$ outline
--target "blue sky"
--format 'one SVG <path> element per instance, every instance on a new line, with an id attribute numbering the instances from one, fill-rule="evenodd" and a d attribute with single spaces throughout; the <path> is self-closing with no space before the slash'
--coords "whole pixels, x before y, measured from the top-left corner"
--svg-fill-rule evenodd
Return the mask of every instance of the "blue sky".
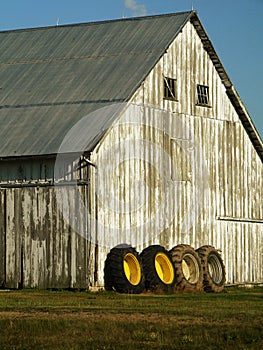
<path id="1" fill-rule="evenodd" d="M 0 21 L 0 30 L 16 29 L 55 25 L 59 20 L 59 24 L 64 24 L 104 20 L 141 15 L 151 15 L 191 10 L 192 6 L 197 12 L 230 78 L 235 86 L 253 121 L 263 139 L 263 103 L 263 24 L 263 0 L 152 0 L 73 0 L 47 0 L 43 1 L 31 0 L 1 0 Z"/>

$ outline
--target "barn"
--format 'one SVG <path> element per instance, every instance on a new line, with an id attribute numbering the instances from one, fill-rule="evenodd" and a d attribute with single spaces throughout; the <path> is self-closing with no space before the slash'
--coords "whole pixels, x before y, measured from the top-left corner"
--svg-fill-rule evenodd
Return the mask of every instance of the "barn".
<path id="1" fill-rule="evenodd" d="M 104 268 L 107 255 L 114 246 L 130 245 L 140 252 L 150 245 L 160 245 L 168 250 L 179 244 L 186 244 L 196 249 L 204 245 L 211 245 L 221 252 L 228 284 L 263 283 L 263 143 L 248 113 L 221 62 L 196 12 L 191 11 L 171 14 L 98 22 L 0 32 L 0 287 L 5 288 L 71 288 L 86 289 L 104 286 Z"/>

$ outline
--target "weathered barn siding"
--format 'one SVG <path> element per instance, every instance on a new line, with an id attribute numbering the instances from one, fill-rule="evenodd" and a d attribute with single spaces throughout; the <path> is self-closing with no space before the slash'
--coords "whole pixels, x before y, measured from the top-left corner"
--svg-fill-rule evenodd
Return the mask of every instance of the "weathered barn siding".
<path id="1" fill-rule="evenodd" d="M 35 187 L 7 188 L 1 191 L 1 200 L 6 202 L 1 208 L 5 208 L 5 212 L 0 215 L 6 217 L 5 228 L 1 230 L 1 249 L 5 249 L 5 254 L 6 266 L 5 270 L 1 269 L 1 276 L 5 275 L 3 284 L 8 288 L 16 288 L 20 287 L 31 288 L 35 287 L 42 288 L 86 288 L 89 282 L 87 278 L 90 265 L 89 257 L 90 245 L 86 237 L 81 236 L 77 232 L 88 232 L 89 226 L 88 218 L 83 215 L 79 215 L 78 200 L 79 192 L 84 201 L 88 198 L 86 186 L 77 187 L 65 185 L 57 188 L 53 186 Z"/>
<path id="2" fill-rule="evenodd" d="M 133 101 L 140 104 L 144 104 L 159 107 L 169 111 L 190 115 L 230 121 L 239 122 L 238 116 L 229 100 L 225 92 L 225 88 L 207 51 L 203 49 L 203 44 L 200 38 L 197 34 L 192 24 L 189 21 L 185 26 L 182 31 L 171 44 L 167 52 L 160 60 L 144 82 L 142 87 L 136 91 Z M 163 82 L 164 76 L 173 78 L 177 80 L 177 86 L 178 98 L 176 102 L 163 98 Z M 209 86 L 210 107 L 197 106 L 196 84 L 206 85 Z"/>
<path id="3" fill-rule="evenodd" d="M 6 267 L 5 260 L 5 212 L 5 201 L 6 203 L 5 194 L 5 190 L 0 190 L 0 286 L 4 286 L 5 278 L 5 265 Z"/>
<path id="4" fill-rule="evenodd" d="M 150 244 L 161 244 L 168 248 L 180 243 L 188 243 L 196 248 L 205 244 L 210 244 L 221 250 L 226 266 L 228 283 L 258 282 L 263 280 L 262 256 L 263 238 L 262 180 L 263 176 L 262 162 L 254 148 L 226 92 L 220 77 L 193 26 L 189 21 L 135 94 L 133 100 L 135 104 L 130 106 L 123 116 L 94 151 L 92 160 L 99 166 L 93 181 L 99 195 L 98 212 L 98 234 L 100 245 L 99 284 L 103 281 L 103 263 L 107 250 L 117 244 L 126 243 L 134 245 L 139 250 Z M 163 83 L 164 75 L 177 79 L 178 102 L 163 99 Z M 197 106 L 196 84 L 209 85 L 210 107 Z M 174 166 L 176 175 L 172 175 Z"/>

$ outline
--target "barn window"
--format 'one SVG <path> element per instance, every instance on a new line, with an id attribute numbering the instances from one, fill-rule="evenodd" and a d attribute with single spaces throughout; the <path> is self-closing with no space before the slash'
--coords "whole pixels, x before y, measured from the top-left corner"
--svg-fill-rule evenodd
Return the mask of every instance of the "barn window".
<path id="1" fill-rule="evenodd" d="M 198 83 L 197 88 L 197 104 L 200 105 L 205 106 L 209 106 L 209 87 L 204 85 L 199 85 Z"/>
<path id="2" fill-rule="evenodd" d="M 164 78 L 164 98 L 167 99 L 177 100 L 176 85 L 176 79 L 165 77 Z"/>

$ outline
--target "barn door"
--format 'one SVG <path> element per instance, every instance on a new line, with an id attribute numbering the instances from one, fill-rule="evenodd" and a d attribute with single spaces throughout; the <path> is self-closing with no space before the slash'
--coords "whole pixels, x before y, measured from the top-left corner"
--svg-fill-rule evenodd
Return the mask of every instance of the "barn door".
<path id="1" fill-rule="evenodd" d="M 6 269 L 5 270 L 6 256 L 6 192 L 3 188 L 0 191 L 0 288 L 5 286 L 6 277 L 5 273 Z"/>

